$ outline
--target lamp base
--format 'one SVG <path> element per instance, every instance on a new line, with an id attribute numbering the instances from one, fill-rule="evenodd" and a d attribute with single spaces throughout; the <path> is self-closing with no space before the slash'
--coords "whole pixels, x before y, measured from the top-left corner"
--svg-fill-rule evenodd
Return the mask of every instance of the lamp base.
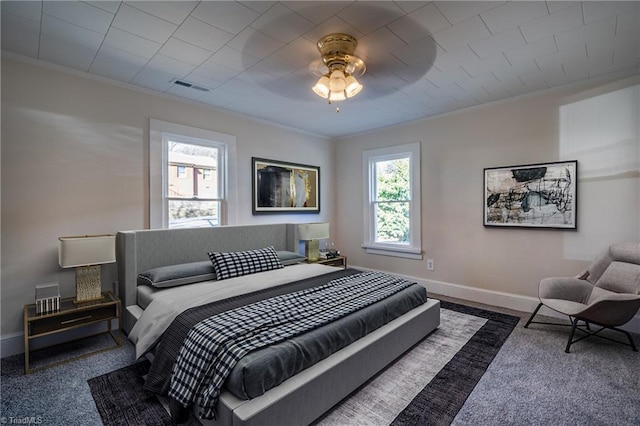
<path id="1" fill-rule="evenodd" d="M 76 298 L 73 299 L 72 302 L 74 305 L 91 304 L 93 304 L 90 302 L 95 302 L 102 301 L 104 298 L 103 294 L 98 297 L 89 299 L 81 300 L 79 300 Z"/>
<path id="2" fill-rule="evenodd" d="M 313 262 L 318 261 L 320 257 L 319 254 L 319 240 L 307 240 L 305 243 L 305 256 L 307 257 L 308 261 Z"/>
<path id="3" fill-rule="evenodd" d="M 76 297 L 74 300 L 75 304 L 98 300 L 102 299 L 101 272 L 101 265 L 93 265 L 95 266 L 77 267 L 76 270 Z"/>

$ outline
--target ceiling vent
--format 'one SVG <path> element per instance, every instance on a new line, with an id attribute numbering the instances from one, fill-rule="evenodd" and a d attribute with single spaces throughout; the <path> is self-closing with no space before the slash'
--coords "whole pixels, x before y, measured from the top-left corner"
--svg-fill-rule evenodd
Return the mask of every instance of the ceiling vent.
<path id="1" fill-rule="evenodd" d="M 203 92 L 208 92 L 211 90 L 208 88 L 196 85 L 193 84 L 182 80 L 175 79 L 173 82 L 176 86 L 177 85 L 184 87 L 189 88 Z"/>

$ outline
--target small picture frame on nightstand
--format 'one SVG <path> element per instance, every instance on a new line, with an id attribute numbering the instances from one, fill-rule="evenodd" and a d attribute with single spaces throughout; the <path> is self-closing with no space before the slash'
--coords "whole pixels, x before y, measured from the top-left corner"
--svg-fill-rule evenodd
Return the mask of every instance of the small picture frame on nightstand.
<path id="1" fill-rule="evenodd" d="M 37 285 L 35 287 L 35 298 L 36 314 L 44 314 L 56 312 L 60 310 L 60 299 L 59 286 L 57 282 L 48 283 Z"/>

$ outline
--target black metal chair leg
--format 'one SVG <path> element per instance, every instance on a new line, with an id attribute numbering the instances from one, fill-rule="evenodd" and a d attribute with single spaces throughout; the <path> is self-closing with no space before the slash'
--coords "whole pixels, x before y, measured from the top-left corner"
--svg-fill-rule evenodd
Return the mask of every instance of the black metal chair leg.
<path id="1" fill-rule="evenodd" d="M 574 337 L 578 321 L 578 319 L 573 319 L 572 322 L 572 327 L 570 335 L 565 351 L 566 353 L 570 353 L 570 347 L 573 342 L 573 337 Z"/>
<path id="2" fill-rule="evenodd" d="M 528 328 L 530 324 L 545 324 L 557 326 L 571 326 L 571 331 L 565 350 L 566 353 L 570 353 L 570 348 L 573 344 L 589 337 L 593 336 L 612 341 L 621 344 L 630 346 L 635 353 L 639 351 L 635 343 L 631 334 L 619 328 L 602 324 L 595 322 L 592 323 L 600 327 L 597 331 L 592 331 L 591 327 L 592 322 L 582 318 L 575 318 L 568 315 L 569 324 L 564 324 L 532 321 L 538 312 L 543 305 L 541 302 L 536 308 L 524 326 L 526 328 Z M 622 341 L 599 335 L 600 332 L 607 329 L 617 331 L 626 335 L 629 342 L 628 344 Z M 576 330 L 586 334 L 578 338 L 575 338 Z M 581 320 L 584 324 L 584 328 L 579 326 Z"/>
<path id="3" fill-rule="evenodd" d="M 620 331 L 626 335 L 629 340 L 630 344 L 631 347 L 633 351 L 638 352 L 638 350 L 631 335 L 627 331 L 620 329 L 616 329 L 619 331 Z"/>
<path id="4" fill-rule="evenodd" d="M 528 327 L 539 310 L 543 305 L 544 304 L 540 303 L 539 304 L 532 314 L 531 316 L 525 325 L 524 328 L 528 328 Z"/>

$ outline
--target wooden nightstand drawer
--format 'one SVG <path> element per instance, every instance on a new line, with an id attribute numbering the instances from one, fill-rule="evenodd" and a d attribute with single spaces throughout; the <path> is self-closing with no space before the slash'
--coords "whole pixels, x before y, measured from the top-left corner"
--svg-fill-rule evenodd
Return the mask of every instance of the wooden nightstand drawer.
<path id="1" fill-rule="evenodd" d="M 79 311 L 53 316 L 48 316 L 38 319 L 32 319 L 29 323 L 30 327 L 28 335 L 33 336 L 45 334 L 51 332 L 91 323 L 97 321 L 103 321 L 109 319 L 114 319 L 118 317 L 116 304 L 111 306 L 100 306 L 94 309 Z"/>

